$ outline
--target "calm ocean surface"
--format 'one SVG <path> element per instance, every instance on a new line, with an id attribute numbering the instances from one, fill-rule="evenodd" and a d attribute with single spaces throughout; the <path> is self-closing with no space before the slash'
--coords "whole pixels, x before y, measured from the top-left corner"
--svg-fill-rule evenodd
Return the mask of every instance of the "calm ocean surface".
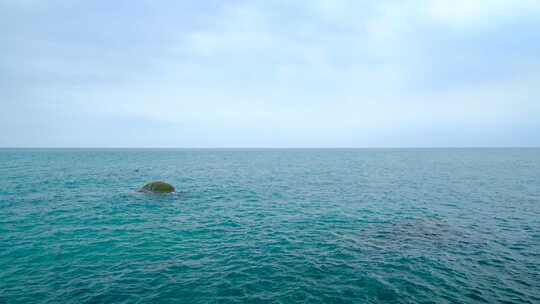
<path id="1" fill-rule="evenodd" d="M 370 149 L 196 150 L 37 150 L 0 149 L 0 303 L 398 303 L 540 303 L 540 149 Z M 137 193 L 138 188 L 151 181 L 166 181 L 177 187 L 178 193 L 160 195 Z"/>

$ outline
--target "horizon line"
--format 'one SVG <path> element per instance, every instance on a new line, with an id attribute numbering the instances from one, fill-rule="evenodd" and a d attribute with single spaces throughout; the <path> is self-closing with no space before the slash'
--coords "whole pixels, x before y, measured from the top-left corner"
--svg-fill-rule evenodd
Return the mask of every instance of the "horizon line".
<path id="1" fill-rule="evenodd" d="M 0 147 L 0 149 L 171 149 L 169 150 L 178 149 L 176 150 L 185 149 L 198 149 L 202 150 L 207 149 L 504 149 L 529 148 L 531 149 L 540 148 L 540 146 L 401 146 L 379 147 L 375 146 L 371 147 L 313 147 L 252 147 L 245 146 L 235 147 L 101 147 L 97 146 L 81 147 L 33 147 L 30 146 L 26 147 Z"/>

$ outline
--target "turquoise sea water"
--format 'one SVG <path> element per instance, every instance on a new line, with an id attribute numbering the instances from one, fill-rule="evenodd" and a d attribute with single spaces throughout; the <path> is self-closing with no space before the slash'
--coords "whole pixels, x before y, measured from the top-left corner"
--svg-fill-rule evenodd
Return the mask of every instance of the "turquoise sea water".
<path id="1" fill-rule="evenodd" d="M 419 303 L 540 303 L 540 149 L 341 149 L 315 150 L 28 150 L 2 149 L 0 155 L 0 303 Z M 136 192 L 145 183 L 158 180 L 172 183 L 179 192 L 165 195 L 153 195 Z"/>

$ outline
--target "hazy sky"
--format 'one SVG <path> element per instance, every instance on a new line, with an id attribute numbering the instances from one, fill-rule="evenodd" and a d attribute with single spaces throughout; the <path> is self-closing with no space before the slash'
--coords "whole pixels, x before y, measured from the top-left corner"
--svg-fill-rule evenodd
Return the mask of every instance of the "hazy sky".
<path id="1" fill-rule="evenodd" d="M 372 1 L 350 0 L 153 1 L 0 0 L 0 147 L 355 147 L 540 146 L 540 0 L 476 0 Z"/>

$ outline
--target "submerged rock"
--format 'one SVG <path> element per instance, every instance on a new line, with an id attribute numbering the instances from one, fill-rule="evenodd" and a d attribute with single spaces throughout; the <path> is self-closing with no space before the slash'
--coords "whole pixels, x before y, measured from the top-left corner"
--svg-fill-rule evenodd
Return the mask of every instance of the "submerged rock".
<path id="1" fill-rule="evenodd" d="M 139 192 L 142 192 L 159 193 L 157 194 L 174 192 L 175 188 L 171 185 L 167 183 L 161 182 L 154 182 L 147 184 L 140 189 Z"/>

